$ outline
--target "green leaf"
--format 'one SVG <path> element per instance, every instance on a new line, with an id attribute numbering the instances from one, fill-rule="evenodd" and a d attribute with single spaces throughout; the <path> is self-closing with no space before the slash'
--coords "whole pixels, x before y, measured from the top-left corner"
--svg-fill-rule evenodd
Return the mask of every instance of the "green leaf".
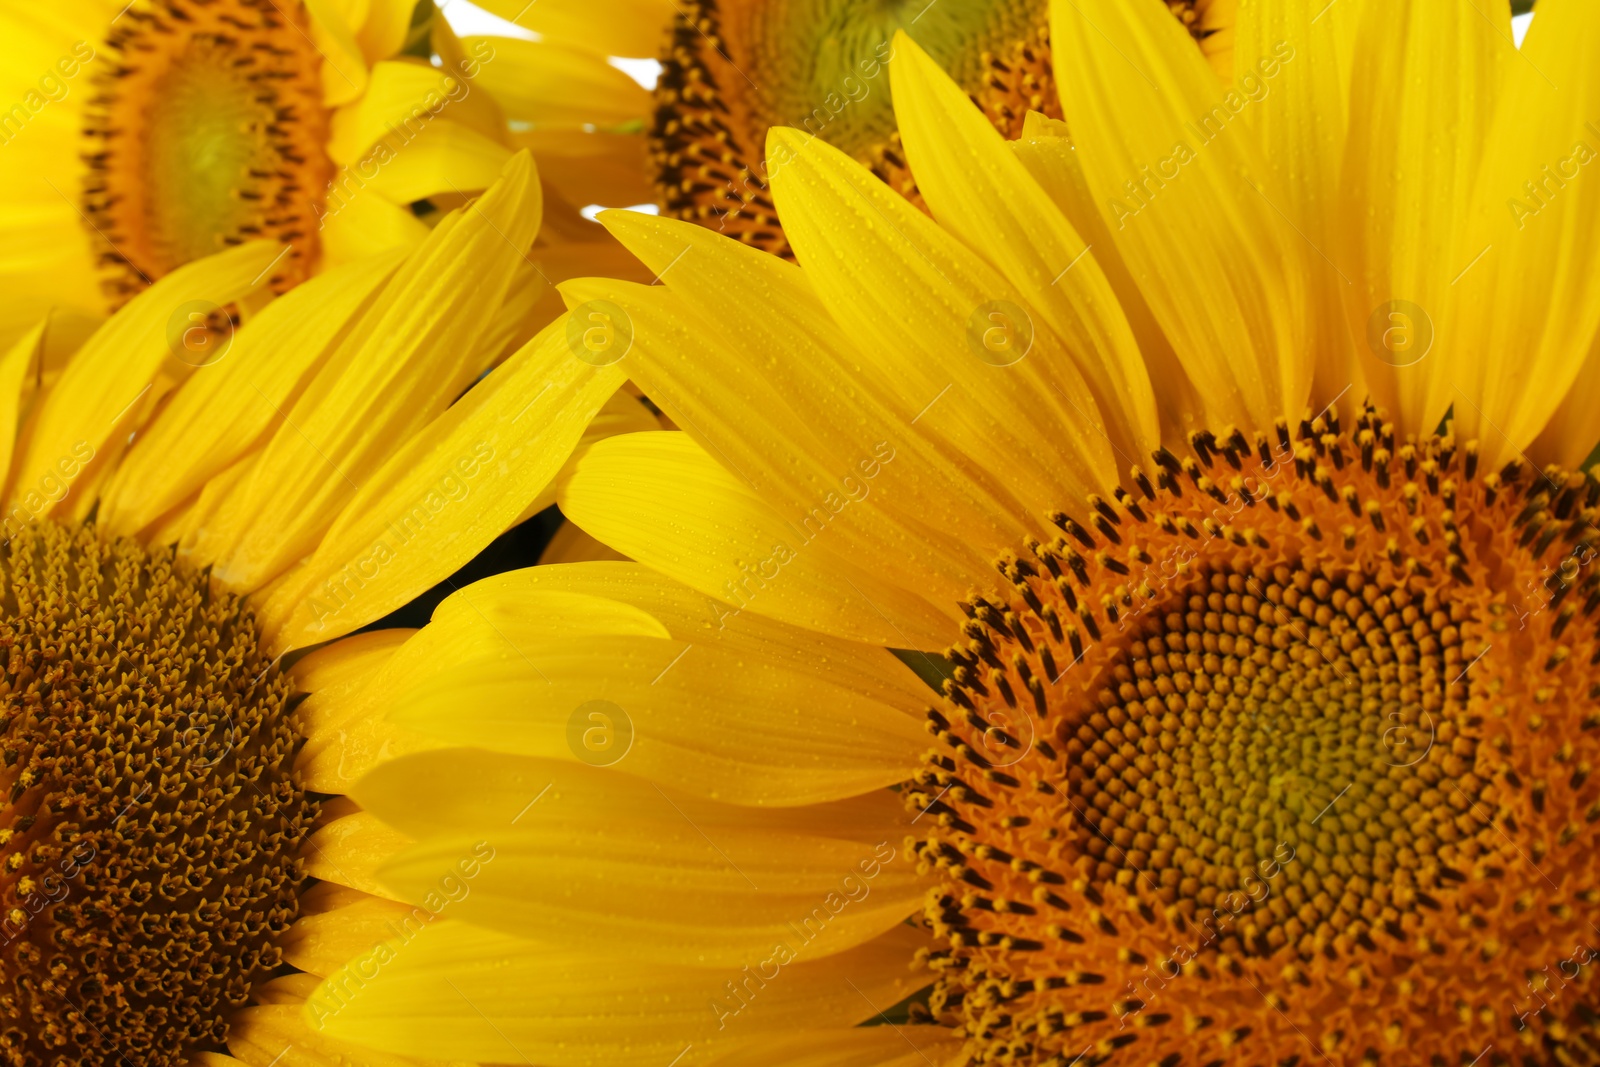
<path id="1" fill-rule="evenodd" d="M 893 649 L 889 650 L 916 674 L 924 683 L 937 692 L 942 692 L 942 683 L 952 676 L 954 665 L 939 653 L 923 652 L 914 650 Z"/>
<path id="2" fill-rule="evenodd" d="M 892 1025 L 896 1026 L 930 1022 L 929 999 L 934 987 L 930 984 L 905 998 L 893 1006 L 865 1021 L 862 1026 Z"/>
<path id="3" fill-rule="evenodd" d="M 413 10 L 409 32 L 400 53 L 426 59 L 431 58 L 431 32 L 432 20 L 437 13 L 433 0 L 421 0 Z"/>

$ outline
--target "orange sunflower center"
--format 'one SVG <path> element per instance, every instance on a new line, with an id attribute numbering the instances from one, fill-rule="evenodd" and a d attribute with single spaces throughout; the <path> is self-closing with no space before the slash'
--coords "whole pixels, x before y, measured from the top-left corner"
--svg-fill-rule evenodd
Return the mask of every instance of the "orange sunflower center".
<path id="1" fill-rule="evenodd" d="M 1082 522 L 1061 514 L 1062 538 L 999 562 L 1012 592 L 973 600 L 943 710 L 929 713 L 937 746 L 910 799 L 936 828 L 914 848 L 941 881 L 925 912 L 938 939 L 931 1012 L 967 1035 L 966 1063 L 1420 1063 L 1588 1063 L 1600 1060 L 1592 976 L 1600 946 L 1600 860 L 1593 849 L 1600 790 L 1590 771 L 1600 752 L 1599 570 L 1595 566 L 1600 481 L 1563 470 L 1478 473 L 1475 448 L 1437 437 L 1399 443 L 1379 413 L 1369 411 L 1349 436 L 1318 420 L 1270 439 L 1196 437 L 1194 459 L 1158 454 L 1159 476 L 1113 504 L 1093 497 Z"/>
<path id="2" fill-rule="evenodd" d="M 979 0 L 963 3 L 910 0 L 864 4 L 833 0 L 806 4 L 694 1 L 680 5 L 664 56 L 651 135 L 651 157 L 661 204 L 670 216 L 701 223 L 786 257 L 791 255 L 774 210 L 763 159 L 766 133 L 774 125 L 806 130 L 862 160 L 890 186 L 920 204 L 920 195 L 905 163 L 891 107 L 886 64 L 893 59 L 893 32 L 903 28 L 970 92 L 1003 134 L 1017 137 L 1029 109 L 1060 118 L 1049 55 L 1046 0 Z M 1169 7 L 1199 41 L 1214 32 L 1204 16 L 1214 0 L 1168 0 Z"/>
<path id="3" fill-rule="evenodd" d="M 112 23 L 107 63 L 86 113 L 88 174 L 83 193 L 84 211 L 112 305 L 118 306 L 155 279 L 181 265 L 251 239 L 270 238 L 290 245 L 291 252 L 275 265 L 274 287 L 285 289 L 311 272 L 319 250 L 315 211 L 334 169 L 325 152 L 328 118 L 322 103 L 321 60 L 299 0 L 138 0 Z"/>
<path id="4" fill-rule="evenodd" d="M 298 852 L 316 811 L 290 774 L 297 745 L 285 713 L 288 683 L 260 653 L 254 621 L 236 598 L 210 594 L 207 579 L 126 540 L 104 545 L 91 530 L 41 524 L 22 528 L 0 548 L 0 680 L 4 694 L 0 713 L 0 1062 L 11 1067 L 180 1067 L 197 1052 L 221 1050 L 229 1013 L 282 961 L 274 942 L 294 918 L 302 872 Z"/>

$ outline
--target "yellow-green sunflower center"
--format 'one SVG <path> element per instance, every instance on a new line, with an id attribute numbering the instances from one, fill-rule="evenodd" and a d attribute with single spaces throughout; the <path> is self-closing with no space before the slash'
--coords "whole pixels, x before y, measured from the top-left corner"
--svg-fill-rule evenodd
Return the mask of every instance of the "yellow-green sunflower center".
<path id="1" fill-rule="evenodd" d="M 0 1063 L 19 1066 L 179 1067 L 197 1052 L 222 1048 L 229 1015 L 281 961 L 274 942 L 294 918 L 302 872 L 298 853 L 315 811 L 289 773 L 296 746 L 285 712 L 287 682 L 260 653 L 255 622 L 235 597 L 210 593 L 206 578 L 126 540 L 104 545 L 92 531 L 38 523 L 13 532 L 0 551 L 0 758 Z"/>
<path id="2" fill-rule="evenodd" d="M 274 284 L 282 289 L 310 272 L 318 251 L 316 212 L 332 172 L 325 148 L 327 117 L 321 102 L 321 60 L 299 1 L 279 4 L 269 0 L 139 0 L 120 15 L 110 31 L 110 59 L 86 115 L 88 176 L 84 193 L 85 214 L 105 275 L 107 293 L 116 305 L 171 269 L 249 239 L 270 238 L 289 244 L 293 253 L 277 264 Z"/>
<path id="3" fill-rule="evenodd" d="M 732 85 L 729 90 L 749 97 L 749 111 L 768 125 L 787 125 L 808 129 L 854 156 L 885 140 L 896 129 L 884 64 L 891 60 L 893 34 L 902 29 L 962 84 L 975 84 L 988 66 L 986 56 L 1031 36 L 1046 21 L 1047 5 L 1043 0 L 987 0 L 952 3 L 923 0 L 805 0 L 775 3 L 731 3 L 719 5 L 725 44 L 750 62 L 750 69 L 759 73 L 754 86 Z"/>
<path id="4" fill-rule="evenodd" d="M 940 881 L 925 914 L 937 938 L 932 1014 L 967 1035 L 966 1062 L 1029 1065 L 1116 1062 L 1176 1064 L 1321 1062 L 1465 1063 L 1491 1045 L 1538 1062 L 1600 1062 L 1593 966 L 1600 958 L 1600 859 L 1596 854 L 1600 701 L 1599 481 L 1559 470 L 1479 476 L 1475 450 L 1438 437 L 1402 443 L 1374 411 L 1351 434 L 1308 421 L 1297 440 L 1196 437 L 1194 459 L 1159 454 L 1156 483 L 1137 472 L 1114 503 L 1092 497 L 1080 520 L 1059 514 L 1060 538 L 999 562 L 1007 594 L 972 599 L 944 709 L 929 712 L 938 746 L 910 799 L 928 833 L 914 848 Z"/>
<path id="5" fill-rule="evenodd" d="M 1064 740 L 1067 774 L 1062 794 L 1085 830 L 1074 869 L 1087 880 L 1140 887 L 1162 905 L 1176 905 L 1230 953 L 1266 954 L 1290 944 L 1307 958 L 1334 943 L 1347 950 L 1441 887 L 1439 849 L 1483 828 L 1471 812 L 1484 784 L 1470 774 L 1474 743 L 1457 730 L 1467 688 L 1461 675 L 1461 619 L 1431 590 L 1367 582 L 1361 572 L 1327 574 L 1283 564 L 1245 573 L 1226 565 L 1175 578 L 1170 589 L 1123 633 L 1105 685 Z"/>
<path id="6" fill-rule="evenodd" d="M 749 0 L 696 0 L 678 6 L 658 88 L 651 140 L 652 161 L 662 206 L 670 215 L 704 224 L 784 256 L 790 255 L 767 188 L 767 166 L 762 162 L 768 128 L 785 125 L 806 131 L 861 159 L 894 189 L 918 203 L 920 198 L 901 151 L 888 86 L 894 32 L 904 30 L 974 96 L 996 127 L 1008 136 L 1016 136 L 1029 109 L 1060 117 L 1049 53 L 1047 0 L 812 0 L 760 3 Z M 1199 41 L 1205 41 L 1232 12 L 1212 11 L 1218 0 L 1168 0 L 1171 10 Z"/>
<path id="7" fill-rule="evenodd" d="M 776 252 L 788 254 L 765 185 L 765 167 L 760 163 L 768 128 L 790 125 L 818 136 L 902 179 L 887 78 L 894 32 L 903 29 L 964 83 L 976 90 L 994 52 L 1010 53 L 1017 43 L 1037 40 L 1048 17 L 1045 0 L 879 1 L 864 4 L 835 0 L 771 3 L 696 1 L 676 17 L 658 90 L 652 153 L 665 208 L 679 217 L 703 221 Z"/>

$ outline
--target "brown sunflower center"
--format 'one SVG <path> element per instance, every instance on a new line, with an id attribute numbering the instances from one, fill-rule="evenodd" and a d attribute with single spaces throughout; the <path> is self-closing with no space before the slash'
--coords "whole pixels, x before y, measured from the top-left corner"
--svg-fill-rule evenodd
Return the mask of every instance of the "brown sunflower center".
<path id="1" fill-rule="evenodd" d="M 4 653 L 0 757 L 0 1062 L 16 1067 L 127 1065 L 178 1067 L 199 1051 L 220 1049 L 229 1013 L 281 962 L 273 941 L 293 920 L 302 873 L 297 851 L 315 811 L 289 773 L 296 745 L 285 714 L 287 682 L 260 654 L 255 623 L 236 598 L 209 593 L 207 579 L 125 540 L 106 546 L 92 531 L 39 523 L 16 532 L 0 549 L 0 648 Z"/>
<path id="2" fill-rule="evenodd" d="M 1162 452 L 1157 483 L 1135 472 L 1139 494 L 1092 500 L 1081 521 L 1058 515 L 1064 536 L 999 563 L 1011 591 L 973 599 L 944 709 L 929 713 L 938 746 L 910 799 L 936 828 L 914 847 L 941 879 L 925 915 L 943 945 L 934 955 L 933 1014 L 968 1035 L 967 1063 L 1100 1063 L 1465 1063 L 1492 1045 L 1483 1062 L 1597 1062 L 1593 968 L 1600 951 L 1600 865 L 1594 849 L 1600 790 L 1590 776 L 1600 723 L 1596 480 L 1560 470 L 1478 476 L 1474 448 L 1436 437 L 1398 444 L 1378 413 L 1368 412 L 1352 435 L 1309 422 L 1295 441 L 1198 438 L 1189 461 Z"/>
<path id="3" fill-rule="evenodd" d="M 322 102 L 321 62 L 300 0 L 136 0 L 111 26 L 108 57 L 85 115 L 88 172 L 83 193 L 84 212 L 104 275 L 104 289 L 115 307 L 173 268 L 252 238 L 271 238 L 289 245 L 292 252 L 276 265 L 273 285 L 284 289 L 311 272 L 319 250 L 315 215 L 333 170 L 325 149 L 328 121 Z"/>
<path id="4" fill-rule="evenodd" d="M 1268 954 L 1287 945 L 1308 959 L 1330 944 L 1346 949 L 1368 940 L 1373 924 L 1392 924 L 1441 887 L 1438 850 L 1484 828 L 1473 807 L 1484 785 L 1471 774 L 1475 742 L 1458 728 L 1465 706 L 1461 627 L 1467 621 L 1440 601 L 1440 590 L 1366 580 L 1362 572 L 1316 571 L 1285 564 L 1243 572 L 1228 562 L 1178 575 L 1147 612 L 1121 633 L 1105 687 L 1092 703 L 1074 706 L 1063 739 L 1068 773 L 1060 795 L 1079 818 L 1074 871 L 1088 881 L 1137 886 L 1155 901 L 1199 922 L 1226 953 Z"/>
<path id="5" fill-rule="evenodd" d="M 651 157 L 662 207 L 672 216 L 701 223 L 786 257 L 790 255 L 767 186 L 763 155 L 768 128 L 785 125 L 810 132 L 862 160 L 889 185 L 920 204 L 920 198 L 901 151 L 891 105 L 887 71 L 895 31 L 903 29 L 973 95 L 997 127 L 1010 138 L 1019 135 L 1027 110 L 1060 117 L 1049 54 L 1046 0 L 878 0 L 865 4 L 846 0 L 758 3 L 747 0 L 695 0 L 680 5 L 664 57 L 651 134 Z M 1219 0 L 1168 0 L 1173 12 L 1200 42 L 1215 32 L 1209 10 Z"/>

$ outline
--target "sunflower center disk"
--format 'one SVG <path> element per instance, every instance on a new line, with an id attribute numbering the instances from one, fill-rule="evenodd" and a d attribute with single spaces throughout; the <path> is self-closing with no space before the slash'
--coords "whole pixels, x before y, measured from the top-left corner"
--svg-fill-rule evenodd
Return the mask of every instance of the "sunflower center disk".
<path id="1" fill-rule="evenodd" d="M 1005 137 L 1019 137 L 1028 110 L 1061 118 L 1049 56 L 1047 0 L 979 0 L 973 3 L 943 4 L 917 0 L 813 0 L 808 3 L 694 0 L 680 4 L 663 58 L 651 134 L 651 158 L 661 202 L 671 216 L 704 224 L 784 257 L 791 257 L 767 187 L 763 145 L 770 126 L 788 126 L 808 131 L 862 160 L 886 183 L 919 205 L 922 200 L 904 157 L 891 106 L 887 70 L 895 30 L 903 29 L 970 93 Z M 1166 0 L 1173 14 L 1200 43 L 1214 32 L 1207 15 L 1216 0 Z"/>
<path id="2" fill-rule="evenodd" d="M 269 0 L 171 0 L 158 4 L 141 0 L 120 16 L 110 34 L 108 63 L 86 115 L 88 177 L 84 189 L 84 207 L 110 299 L 118 305 L 158 277 L 183 264 L 253 238 L 271 238 L 290 245 L 293 253 L 278 264 L 273 284 L 283 290 L 311 272 L 318 250 L 317 211 L 333 169 L 326 155 L 327 115 L 322 103 L 321 65 L 299 2 L 279 5 Z"/>
<path id="3" fill-rule="evenodd" d="M 1043 40 L 1048 5 L 1042 0 L 991 0 L 966 4 L 928 4 L 925 0 L 861 3 L 831 0 L 810 3 L 698 2 L 681 5 L 664 59 L 652 134 L 652 156 L 657 183 L 669 214 L 706 223 L 768 250 L 788 254 L 765 181 L 763 156 L 766 133 L 772 125 L 803 128 L 871 164 L 894 188 L 915 197 L 915 186 L 900 154 L 888 85 L 893 33 L 902 28 L 974 93 L 985 87 L 991 69 L 1005 66 L 1002 83 L 1019 127 L 1024 110 L 1054 96 L 1038 79 L 1049 75 Z M 1004 65 L 1027 51 L 1027 72 Z M 753 82 L 740 72 L 762 72 Z"/>
<path id="4" fill-rule="evenodd" d="M 1494 1044 L 1593 1063 L 1588 955 L 1562 970 L 1561 994 L 1522 979 L 1593 945 L 1600 880 L 1590 826 L 1600 815 L 1600 794 L 1590 776 L 1600 691 L 1594 478 L 1559 470 L 1478 475 L 1474 448 L 1438 438 L 1398 445 L 1378 413 L 1368 412 L 1351 436 L 1319 422 L 1273 440 L 1200 436 L 1188 461 L 1160 453 L 1157 483 L 1134 471 L 1140 494 L 1090 500 L 1083 522 L 1058 514 L 1062 537 L 998 562 L 1012 593 L 972 599 L 944 709 L 929 712 L 937 745 L 909 798 L 928 834 L 913 847 L 940 879 L 925 914 L 944 946 L 932 953 L 934 1015 L 968 1034 L 968 1063 L 1155 1062 L 1313 1062 L 1339 1051 L 1335 1061 L 1456 1062 Z"/>
<path id="5" fill-rule="evenodd" d="M 298 851 L 315 811 L 289 773 L 296 746 L 285 712 L 288 683 L 258 651 L 255 624 L 236 598 L 209 594 L 206 579 L 124 540 L 107 546 L 90 531 L 39 523 L 12 536 L 0 550 L 0 650 L 4 658 L 0 741 L 0 1062 L 14 1067 L 107 1067 L 135 1062 L 144 1067 L 178 1067 L 199 1051 L 220 1050 L 228 1016 L 281 961 L 273 942 L 293 920 L 302 873 Z"/>
<path id="6" fill-rule="evenodd" d="M 1473 744 L 1438 746 L 1438 735 L 1453 741 L 1466 693 L 1465 681 L 1448 686 L 1450 669 L 1461 673 L 1459 621 L 1441 608 L 1436 594 L 1365 582 L 1359 572 L 1331 576 L 1282 565 L 1243 574 L 1225 565 L 1176 577 L 1155 608 L 1167 615 L 1132 619 L 1103 689 L 1064 746 L 1069 769 L 1062 793 L 1084 831 L 1075 868 L 1084 879 L 1142 888 L 1157 900 L 1201 919 L 1226 952 L 1264 954 L 1289 944 L 1306 957 L 1331 944 L 1346 950 L 1365 937 L 1373 922 L 1393 922 L 1439 885 L 1438 846 L 1461 839 L 1458 817 L 1481 828 L 1471 809 L 1483 785 L 1471 775 Z M 1274 897 L 1269 883 L 1287 866 L 1289 876 Z"/>

